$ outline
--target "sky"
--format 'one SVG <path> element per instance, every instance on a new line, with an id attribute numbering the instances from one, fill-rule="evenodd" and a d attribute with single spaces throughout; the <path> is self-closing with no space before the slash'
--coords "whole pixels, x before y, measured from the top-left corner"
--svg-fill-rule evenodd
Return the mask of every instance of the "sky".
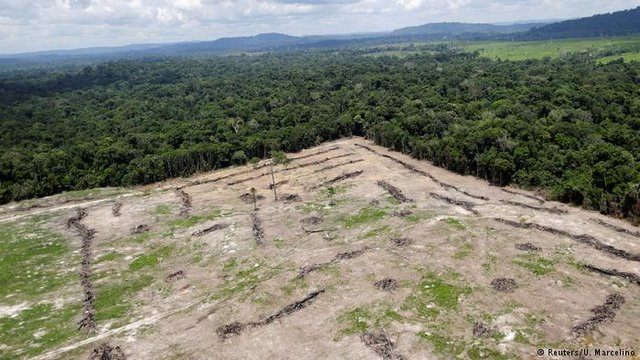
<path id="1" fill-rule="evenodd" d="M 213 40 L 221 37 L 254 35 L 265 32 L 279 32 L 294 35 L 310 35 L 384 31 L 431 22 L 455 21 L 466 22 L 498 23 L 514 21 L 573 18 L 631 8 L 640 5 L 640 0 L 420 0 L 150 0 L 0 0 L 0 54 L 47 50 L 123 45 L 135 43 L 159 43 L 185 41 Z"/>

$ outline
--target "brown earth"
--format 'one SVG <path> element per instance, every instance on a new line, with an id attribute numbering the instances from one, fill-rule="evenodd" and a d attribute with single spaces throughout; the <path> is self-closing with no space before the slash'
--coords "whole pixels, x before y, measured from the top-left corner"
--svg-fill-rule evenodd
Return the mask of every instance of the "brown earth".
<path id="1" fill-rule="evenodd" d="M 402 154 L 389 151 L 359 137 L 332 142 L 291 156 L 295 160 L 274 170 L 279 194 L 297 194 L 301 202 L 274 201 L 264 167 L 236 167 L 119 192 L 111 197 L 72 202 L 51 198 L 22 207 L 17 203 L 0 208 L 0 221 L 17 223 L 32 216 L 50 214 L 46 227 L 66 237 L 75 252 L 82 246 L 80 237 L 64 223 L 81 207 L 87 210 L 81 224 L 96 231 L 92 245 L 96 303 L 97 335 L 80 334 L 44 352 L 37 358 L 86 359 L 107 342 L 130 359 L 376 359 L 395 356 L 410 359 L 437 358 L 536 358 L 537 348 L 630 348 L 640 353 L 640 286 L 624 277 L 589 270 L 584 265 L 640 276 L 638 229 L 625 222 L 541 198 L 520 188 L 506 191 L 475 178 L 457 175 Z M 123 287 L 142 276 L 152 279 L 147 285 L 125 294 L 121 301 L 131 304 L 125 313 L 109 319 L 101 318 L 101 286 Z M 612 293 L 627 300 L 616 303 L 615 314 L 592 326 L 580 325 L 593 320 L 597 307 L 609 303 Z M 253 187 L 263 196 L 256 211 L 239 197 Z M 513 279 L 517 286 L 508 292 L 495 291 L 493 279 Z M 216 331 L 232 324 L 246 325 L 233 336 L 220 336 Z M 83 301 L 79 278 L 67 291 L 77 293 L 74 301 Z M 313 301 L 291 312 L 286 309 L 315 293 Z M 393 279 L 393 291 L 381 290 L 380 279 Z M 605 246 L 633 255 L 625 258 L 600 249 Z M 300 269 L 316 264 L 323 265 L 299 278 Z M 132 235 L 130 230 L 144 223 L 149 231 Z M 393 185 L 393 193 L 377 184 L 380 180 Z M 261 244 L 256 241 L 255 221 L 259 220 Z M 0 354 L 20 354 L 0 345 Z M 570 237 L 597 239 L 596 245 Z M 397 193 L 413 202 L 399 202 Z M 0 308 L 11 304 L 0 298 Z M 483 336 L 476 336 L 482 323 Z M 116 201 L 119 214 L 112 211 Z"/>

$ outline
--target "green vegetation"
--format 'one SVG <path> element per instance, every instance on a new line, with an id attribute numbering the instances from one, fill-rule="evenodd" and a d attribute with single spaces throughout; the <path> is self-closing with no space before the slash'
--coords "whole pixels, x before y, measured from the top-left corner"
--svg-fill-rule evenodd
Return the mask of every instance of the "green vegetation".
<path id="1" fill-rule="evenodd" d="M 361 236 L 364 238 L 370 238 L 379 236 L 383 234 L 385 234 L 391 231 L 391 227 L 388 225 L 384 225 L 371 230 L 370 230 L 366 232 Z"/>
<path id="2" fill-rule="evenodd" d="M 10 359 L 32 357 L 46 350 L 65 343 L 78 335 L 77 326 L 74 320 L 81 310 L 81 303 L 70 304 L 58 309 L 49 303 L 41 303 L 22 311 L 14 317 L 0 317 L 0 344 L 7 347 L 0 350 L 0 359 Z"/>
<path id="3" fill-rule="evenodd" d="M 193 215 L 186 218 L 177 219 L 169 222 L 169 226 L 172 230 L 183 228 L 188 228 L 207 221 L 214 220 L 225 215 L 220 209 L 215 209 L 204 215 Z"/>
<path id="4" fill-rule="evenodd" d="M 343 217 L 342 222 L 343 226 L 347 228 L 351 228 L 359 226 L 365 224 L 377 221 L 383 218 L 387 214 L 385 210 L 372 206 L 367 206 L 361 209 L 360 209 L 358 213 L 350 215 Z"/>
<path id="5" fill-rule="evenodd" d="M 22 223 L 0 223 L 0 285 L 0 297 L 12 303 L 19 303 L 23 301 L 36 299 L 66 285 L 79 281 L 77 274 L 73 271 L 64 271 L 63 269 L 75 266 L 76 255 L 72 254 L 66 239 L 59 235 L 42 227 L 37 221 L 37 217 Z M 8 294 L 13 297 L 7 298 Z"/>
<path id="6" fill-rule="evenodd" d="M 18 223 L 8 222 L 0 223 L 0 290 L 0 297 L 4 306 L 16 306 L 16 312 L 10 316 L 0 316 L 0 359 L 30 358 L 54 347 L 64 344 L 78 335 L 76 318 L 81 310 L 80 299 L 58 304 L 58 300 L 67 299 L 66 289 L 70 288 L 76 289 L 79 279 L 76 271 L 79 257 L 73 253 L 66 239 L 43 226 L 41 221 L 50 220 L 50 216 L 34 216 L 28 220 Z"/>
<path id="7" fill-rule="evenodd" d="M 148 253 L 143 254 L 135 258 L 129 265 L 129 270 L 136 271 L 142 269 L 146 267 L 150 267 L 158 265 L 163 258 L 169 257 L 175 248 L 172 246 L 165 246 L 154 250 Z"/>
<path id="8" fill-rule="evenodd" d="M 622 56 L 631 61 L 640 50 L 640 37 L 606 39 L 463 43 L 455 49 L 446 44 L 405 45 L 396 49 L 410 52 L 403 58 L 396 56 L 362 56 L 385 49 L 350 48 L 194 59 L 187 58 L 156 61 L 124 60 L 58 71 L 18 71 L 0 76 L 0 133 L 0 202 L 96 187 L 113 187 L 147 183 L 241 163 L 253 158 L 266 158 L 274 151 L 297 151 L 325 141 L 353 135 L 366 135 L 375 142 L 461 174 L 478 176 L 498 185 L 514 183 L 524 188 L 543 189 L 549 198 L 640 221 L 640 95 L 637 83 L 640 62 L 597 64 L 599 58 Z M 174 225 L 190 226 L 189 220 Z M 519 60 L 498 62 L 495 58 Z M 478 50 L 486 56 L 467 52 Z"/>
<path id="9" fill-rule="evenodd" d="M 123 254 L 113 251 L 108 253 L 107 253 L 99 257 L 97 261 L 99 263 L 103 262 L 112 261 L 119 259 L 123 257 Z"/>
<path id="10" fill-rule="evenodd" d="M 494 270 L 495 267 L 497 263 L 498 257 L 495 255 L 491 254 L 486 256 L 484 261 L 481 266 L 485 272 L 489 273 Z"/>
<path id="11" fill-rule="evenodd" d="M 613 53 L 622 53 L 631 49 L 640 50 L 640 37 L 628 37 L 630 38 L 582 39 L 570 39 L 535 41 L 508 41 L 474 42 L 464 43 L 459 46 L 468 51 L 478 51 L 484 56 L 496 59 L 518 61 L 530 59 L 542 59 L 546 57 L 554 58 L 568 56 L 575 53 L 582 53 L 591 56 L 600 56 Z M 621 55 L 614 56 L 612 58 L 619 58 Z"/>
<path id="12" fill-rule="evenodd" d="M 536 275 L 541 276 L 555 271 L 555 267 L 556 261 L 549 259 L 543 257 L 536 254 L 522 254 L 517 257 L 518 258 L 512 262 L 530 271 Z"/>
<path id="13" fill-rule="evenodd" d="M 157 215 L 167 215 L 172 213 L 172 208 L 170 205 L 166 204 L 159 204 L 153 209 L 152 214 Z"/>
<path id="14" fill-rule="evenodd" d="M 450 311 L 457 310 L 459 301 L 461 296 L 472 293 L 472 288 L 467 286 L 458 284 L 457 276 L 454 274 L 449 274 L 445 277 L 429 272 L 422 277 L 421 281 L 417 284 L 412 293 L 405 301 L 403 308 L 412 311 L 421 318 L 426 319 L 432 318 L 436 316 L 442 311 Z"/>
<path id="15" fill-rule="evenodd" d="M 336 196 L 337 195 L 345 194 L 350 187 L 351 186 L 345 185 L 339 185 L 335 186 L 331 186 L 326 188 L 321 189 L 320 192 L 322 194 L 328 198 L 332 198 Z"/>
<path id="16" fill-rule="evenodd" d="M 480 343 L 469 344 L 463 339 L 455 338 L 435 332 L 421 332 L 417 334 L 419 338 L 429 343 L 433 348 L 436 353 L 454 358 L 466 358 L 474 360 L 479 359 L 495 359 L 499 360 L 510 359 L 511 357 L 502 354 L 498 351 L 489 347 L 485 346 Z"/>
<path id="17" fill-rule="evenodd" d="M 424 220 L 431 218 L 434 216 L 432 213 L 426 211 L 416 210 L 418 211 L 413 211 L 413 213 L 403 218 L 406 220 L 413 223 L 417 223 Z"/>
<path id="18" fill-rule="evenodd" d="M 433 347 L 436 353 L 456 357 L 465 351 L 465 345 L 463 342 L 454 340 L 449 337 L 437 334 L 422 332 L 417 334 L 420 338 L 430 343 Z"/>
<path id="19" fill-rule="evenodd" d="M 153 280 L 153 276 L 147 275 L 136 276 L 134 275 L 128 275 L 114 282 L 102 284 L 96 286 L 96 292 L 97 296 L 94 304 L 96 311 L 96 321 L 99 323 L 104 320 L 113 319 L 121 319 L 126 316 L 133 306 L 133 302 L 137 293 L 146 287 L 152 284 Z"/>
<path id="20" fill-rule="evenodd" d="M 129 239 L 133 242 L 141 244 L 152 238 L 157 235 L 156 233 L 149 231 L 140 234 L 132 235 Z"/>
<path id="21" fill-rule="evenodd" d="M 305 279 L 303 278 L 301 279 L 296 278 L 292 279 L 287 283 L 283 286 L 281 288 L 282 291 L 285 296 L 290 296 L 297 289 L 307 288 L 309 286 Z"/>
<path id="22" fill-rule="evenodd" d="M 223 284 L 219 286 L 215 294 L 213 295 L 215 299 L 225 299 L 236 295 L 245 293 L 247 290 L 251 289 L 260 283 L 269 279 L 279 274 L 282 270 L 282 266 L 269 267 L 263 262 L 252 262 L 249 258 L 239 262 L 236 258 L 232 258 L 223 265 L 223 272 L 227 275 Z M 245 264 L 245 268 L 240 266 Z"/>
<path id="23" fill-rule="evenodd" d="M 625 62 L 631 62 L 635 61 L 636 62 L 640 61 L 640 52 L 636 51 L 632 52 L 624 52 L 614 55 L 603 57 L 598 59 L 597 62 L 600 64 L 607 64 L 621 59 Z"/>
<path id="24" fill-rule="evenodd" d="M 467 258 L 472 252 L 474 248 L 472 244 L 469 242 L 463 242 L 463 243 L 459 245 L 457 251 L 454 253 L 453 258 L 457 260 L 461 260 Z"/>
<path id="25" fill-rule="evenodd" d="M 339 315 L 337 320 L 341 327 L 338 333 L 338 338 L 346 335 L 359 334 L 363 333 L 369 329 L 374 329 L 383 328 L 394 322 L 402 322 L 404 319 L 399 313 L 385 305 L 379 304 L 378 305 L 367 307 L 360 307 L 347 311 L 340 315 Z"/>
<path id="26" fill-rule="evenodd" d="M 456 229 L 461 230 L 466 228 L 466 227 L 460 220 L 453 218 L 445 218 L 447 219 L 443 219 L 442 221 Z"/>

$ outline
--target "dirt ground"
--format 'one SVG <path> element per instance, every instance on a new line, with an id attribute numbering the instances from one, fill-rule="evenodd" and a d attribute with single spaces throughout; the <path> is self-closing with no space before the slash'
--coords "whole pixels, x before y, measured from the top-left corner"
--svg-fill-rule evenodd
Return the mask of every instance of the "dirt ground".
<path id="1" fill-rule="evenodd" d="M 0 209 L 0 225 L 26 228 L 36 216 L 40 227 L 65 238 L 69 247 L 67 261 L 52 270 L 67 274 L 79 271 L 81 238 L 66 222 L 82 207 L 88 215 L 80 222 L 94 231 L 91 262 L 97 332 L 87 333 L 77 329 L 76 322 L 82 317 L 82 288 L 78 276 L 35 296 L 9 294 L 0 300 L 0 325 L 39 305 L 63 301 L 78 312 L 61 318 L 70 329 L 63 339 L 26 336 L 19 342 L 0 344 L 0 358 L 85 359 L 102 343 L 119 346 L 128 359 L 412 359 L 441 358 L 534 359 L 538 349 L 628 349 L 640 354 L 640 230 L 622 221 L 555 202 L 538 200 L 536 194 L 519 189 L 494 187 L 479 179 L 461 176 L 375 145 L 360 137 L 326 143 L 290 156 L 291 163 L 274 168 L 279 200 L 274 199 L 268 165 L 236 167 L 133 189 L 122 189 L 99 198 L 60 200 L 48 197 L 40 206 L 12 204 Z M 601 309 L 611 294 L 619 294 L 625 302 L 606 311 Z M 240 198 L 254 187 L 259 197 L 255 214 L 253 202 Z M 614 275 L 591 270 L 584 265 L 607 271 L 615 270 Z M 46 321 L 37 331 L 53 332 Z M 116 201 L 121 203 L 116 217 L 112 208 Z M 387 290 L 380 283 L 394 283 Z M 575 331 L 582 323 L 588 330 Z M 187 205 L 182 191 L 191 198 Z"/>

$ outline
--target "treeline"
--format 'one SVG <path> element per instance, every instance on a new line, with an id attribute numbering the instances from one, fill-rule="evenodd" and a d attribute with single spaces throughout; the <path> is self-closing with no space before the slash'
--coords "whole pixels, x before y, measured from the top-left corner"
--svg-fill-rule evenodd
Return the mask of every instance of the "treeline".
<path id="1" fill-rule="evenodd" d="M 624 36 L 640 33 L 640 7 L 606 14 L 600 14 L 589 17 L 563 21 L 531 29 L 531 30 L 518 36 L 523 40 L 541 40 L 565 38 L 613 37 L 614 36 Z"/>
<path id="2" fill-rule="evenodd" d="M 271 150 L 296 151 L 329 140 L 352 135 L 366 135 L 379 143 L 460 173 L 476 175 L 499 185 L 514 183 L 527 188 L 543 189 L 549 197 L 638 221 L 640 216 L 640 65 L 619 63 L 601 66 L 580 55 L 559 60 L 512 62 L 494 61 L 472 54 L 452 53 L 438 47 L 438 52 L 401 58 L 364 56 L 359 50 L 296 52 L 283 54 L 155 61 L 119 61 L 86 68 L 76 72 L 20 72 L 0 80 L 0 198 L 2 202 L 91 187 L 141 184 L 242 163 L 254 157 L 265 157 Z"/>

